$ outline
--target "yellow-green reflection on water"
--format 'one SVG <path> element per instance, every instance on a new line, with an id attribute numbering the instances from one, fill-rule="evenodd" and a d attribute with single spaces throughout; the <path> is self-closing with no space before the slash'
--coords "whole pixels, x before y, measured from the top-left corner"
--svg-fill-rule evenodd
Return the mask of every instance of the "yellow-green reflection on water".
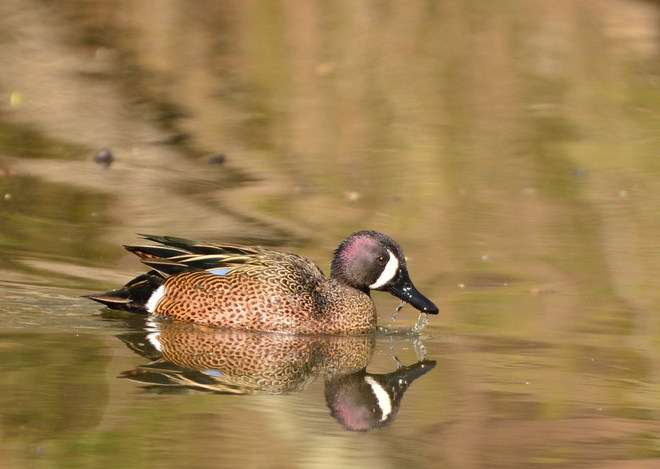
<path id="1" fill-rule="evenodd" d="M 128 2 L 6 0 L 0 4 L 0 204 L 0 451 L 2 468 L 37 467 L 653 467 L 660 454 L 658 312 L 660 293 L 660 139 L 659 16 L 658 2 L 639 0 L 584 1 L 580 2 L 460 0 L 421 2 Z M 414 284 L 442 308 L 421 335 L 435 369 L 410 387 L 394 424 L 370 433 L 348 433 L 329 415 L 321 379 L 295 395 L 246 397 L 190 394 L 151 394 L 117 375 L 145 364 L 115 336 L 145 330 L 144 318 L 104 315 L 77 295 L 118 287 L 144 269 L 118 246 L 136 242 L 135 233 L 171 234 L 196 239 L 263 244 L 306 255 L 328 272 L 332 251 L 352 230 L 382 230 L 402 244 Z M 369 372 L 387 373 L 394 353 L 407 365 L 415 361 L 412 346 L 379 338 Z M 408 306 L 391 322 L 397 299 L 375 294 L 382 324 L 410 328 L 418 315 Z M 95 150 L 109 147 L 117 159 L 107 170 L 91 161 Z"/>

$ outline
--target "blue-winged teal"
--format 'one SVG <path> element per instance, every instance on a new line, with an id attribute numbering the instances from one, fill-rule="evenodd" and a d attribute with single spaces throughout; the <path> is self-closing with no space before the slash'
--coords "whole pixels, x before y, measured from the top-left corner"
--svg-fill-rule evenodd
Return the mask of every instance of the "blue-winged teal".
<path id="1" fill-rule="evenodd" d="M 335 251 L 330 279 L 314 264 L 301 256 L 254 247 L 225 244 L 206 244 L 180 238 L 146 235 L 142 236 L 161 245 L 125 246 L 153 270 L 130 281 L 122 289 L 88 297 L 114 309 L 153 314 L 172 319 L 222 327 L 302 333 L 361 334 L 372 332 L 376 326 L 376 309 L 370 294 L 370 290 L 387 291 L 425 313 L 438 314 L 438 308 L 415 288 L 408 275 L 405 258 L 399 245 L 386 235 L 373 231 L 360 231 L 345 239 Z"/>

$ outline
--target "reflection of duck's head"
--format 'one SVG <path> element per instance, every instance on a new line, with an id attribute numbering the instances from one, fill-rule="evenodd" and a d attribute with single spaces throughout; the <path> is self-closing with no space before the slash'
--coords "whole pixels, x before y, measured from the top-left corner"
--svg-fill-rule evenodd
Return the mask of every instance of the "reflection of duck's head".
<path id="1" fill-rule="evenodd" d="M 366 370 L 326 380 L 325 394 L 327 405 L 331 409 L 331 413 L 346 429 L 356 431 L 367 431 L 390 425 L 398 412 L 403 394 L 413 381 L 431 370 L 435 367 L 436 361 L 422 361 L 410 366 L 400 368 L 395 372 L 387 374 L 369 374 Z"/>
<path id="2" fill-rule="evenodd" d="M 201 381 L 199 388 L 208 391 L 227 392 L 243 394 L 267 393 L 272 394 L 283 394 L 302 391 L 318 374 L 340 375 L 355 372 L 366 367 L 374 350 L 374 338 L 370 336 L 308 336 L 252 331 L 210 329 L 187 323 L 158 323 L 156 331 L 139 336 L 121 337 L 132 349 L 137 349 L 137 344 L 141 344 L 141 354 L 151 359 L 161 358 L 156 362 L 124 374 L 128 378 L 154 384 L 153 374 L 158 372 L 160 381 L 167 375 L 169 387 L 177 384 L 181 387 L 194 388 L 194 380 Z M 151 352 L 146 351 L 145 344 L 152 344 Z"/>

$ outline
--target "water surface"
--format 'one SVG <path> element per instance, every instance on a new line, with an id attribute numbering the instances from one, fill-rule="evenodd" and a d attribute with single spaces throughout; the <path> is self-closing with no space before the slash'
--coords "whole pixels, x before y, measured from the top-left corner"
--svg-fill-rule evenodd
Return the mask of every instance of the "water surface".
<path id="1" fill-rule="evenodd" d="M 660 297 L 660 139 L 659 12 L 657 2 L 637 0 L 598 2 L 513 1 L 363 2 L 124 2 L 8 0 L 0 4 L 0 430 L 0 467 L 10 469 L 28 467 L 457 467 L 651 468 L 660 459 L 660 362 L 658 308 Z M 338 363 L 320 358 L 329 345 L 296 347 L 309 355 L 278 375 L 296 378 L 246 389 L 228 373 L 200 366 L 184 373 L 176 359 L 155 347 L 152 334 L 171 337 L 143 317 L 107 312 L 79 296 L 120 286 L 145 268 L 119 245 L 136 243 L 136 233 L 167 234 L 202 240 L 258 244 L 305 255 L 327 272 L 334 248 L 351 232 L 363 229 L 385 231 L 402 245 L 415 286 L 442 309 L 416 339 L 403 334 L 374 336 L 359 361 Z M 390 419 L 368 431 L 352 431 L 336 417 L 354 377 L 362 384 L 423 362 L 429 368 L 411 380 Z M 383 293 L 375 294 L 382 326 L 409 330 L 418 315 L 409 305 L 391 322 L 398 300 Z M 115 160 L 107 168 L 92 159 L 102 148 L 112 151 Z M 177 343 L 191 343 L 179 330 Z"/>

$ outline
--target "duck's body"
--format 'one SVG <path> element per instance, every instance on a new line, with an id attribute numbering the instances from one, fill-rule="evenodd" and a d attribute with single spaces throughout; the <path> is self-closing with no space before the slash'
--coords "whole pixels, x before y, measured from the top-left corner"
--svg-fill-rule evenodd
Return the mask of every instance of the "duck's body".
<path id="1" fill-rule="evenodd" d="M 335 334 L 348 331 L 359 334 L 372 332 L 376 323 L 376 311 L 372 299 L 365 293 L 342 284 L 334 279 L 325 277 L 320 269 L 308 260 L 296 255 L 264 250 L 251 256 L 242 266 L 236 267 L 222 276 L 204 270 L 184 272 L 170 277 L 165 281 L 163 295 L 153 310 L 147 311 L 172 319 L 233 328 L 308 333 L 322 333 Z M 221 265 L 226 268 L 229 259 Z"/>
<path id="2" fill-rule="evenodd" d="M 410 281 L 401 249 L 393 240 L 377 232 L 367 231 L 357 233 L 346 239 L 336 251 L 330 279 L 312 262 L 300 256 L 261 248 L 223 244 L 204 244 L 184 239 L 148 235 L 144 237 L 162 245 L 126 246 L 154 270 L 138 277 L 119 290 L 88 297 L 112 308 L 158 315 L 172 319 L 222 327 L 303 333 L 340 334 L 365 334 L 375 330 L 377 317 L 375 306 L 369 294 L 372 289 L 389 291 L 424 312 L 437 314 L 437 307 L 417 291 Z"/>

